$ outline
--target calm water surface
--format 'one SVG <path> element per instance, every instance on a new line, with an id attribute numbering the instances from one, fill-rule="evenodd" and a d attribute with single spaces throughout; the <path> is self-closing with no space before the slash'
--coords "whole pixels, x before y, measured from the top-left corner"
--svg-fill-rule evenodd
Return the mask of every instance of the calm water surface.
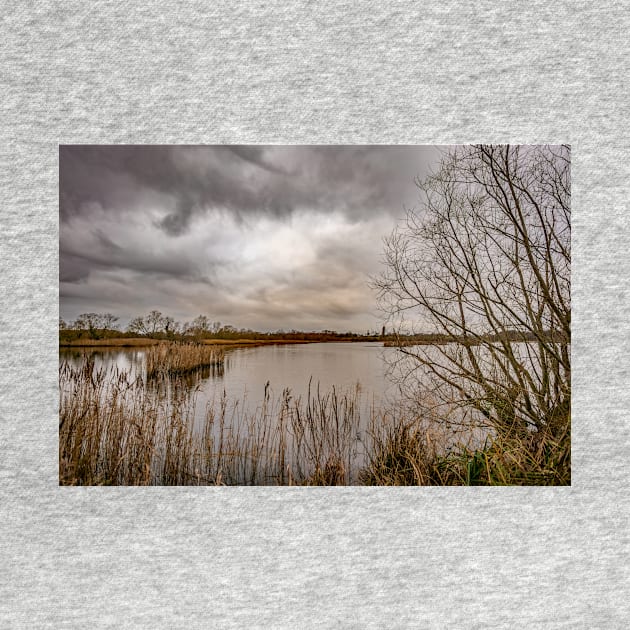
<path id="1" fill-rule="evenodd" d="M 248 410 L 254 411 L 261 405 L 268 382 L 272 398 L 278 398 L 285 388 L 290 388 L 293 397 L 306 399 L 310 382 L 311 392 L 315 393 L 318 386 L 323 394 L 335 387 L 338 393 L 359 388 L 362 414 L 367 416 L 371 406 L 380 407 L 398 399 L 397 388 L 387 379 L 385 358 L 393 349 L 383 347 L 382 343 L 326 343 L 273 345 L 237 348 L 226 351 L 225 363 L 222 369 L 207 370 L 192 383 L 196 388 L 197 408 L 201 414 L 208 404 L 216 404 L 224 393 L 232 405 L 237 401 Z M 103 367 L 107 369 L 117 367 L 141 375 L 145 350 L 136 348 L 122 349 L 117 348 L 79 349 L 60 349 L 60 361 L 66 360 L 78 366 L 88 354 L 94 357 L 96 368 Z"/>

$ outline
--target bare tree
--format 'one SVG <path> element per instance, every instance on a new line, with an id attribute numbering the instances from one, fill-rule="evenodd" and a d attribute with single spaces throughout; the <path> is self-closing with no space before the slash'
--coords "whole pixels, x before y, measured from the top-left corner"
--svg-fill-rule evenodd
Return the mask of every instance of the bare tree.
<path id="1" fill-rule="evenodd" d="M 138 316 L 130 321 L 127 327 L 127 331 L 133 333 L 137 334 L 148 335 L 149 332 L 145 323 L 145 317 Z"/>
<path id="2" fill-rule="evenodd" d="M 150 337 L 155 337 L 162 333 L 172 331 L 174 324 L 173 318 L 162 315 L 161 311 L 153 310 L 149 314 L 143 317 L 139 316 L 130 321 L 127 330 L 134 333 L 146 335 Z"/>
<path id="3" fill-rule="evenodd" d="M 78 316 L 72 327 L 78 330 L 87 330 L 91 338 L 96 339 L 100 337 L 105 330 L 116 330 L 115 326 L 119 318 L 109 313 L 104 314 L 94 313 L 85 313 Z"/>
<path id="4" fill-rule="evenodd" d="M 127 328 L 128 332 L 144 335 L 154 338 L 159 338 L 165 336 L 170 339 L 172 339 L 181 332 L 181 324 L 175 321 L 173 317 L 164 315 L 160 311 L 152 310 L 148 315 L 136 317 L 130 321 Z"/>
<path id="5" fill-rule="evenodd" d="M 201 337 L 210 331 L 211 327 L 211 323 L 207 316 L 203 315 L 199 315 L 191 322 L 187 324 L 186 330 L 187 334 L 193 335 Z"/>
<path id="6" fill-rule="evenodd" d="M 110 313 L 106 313 L 101 315 L 100 323 L 103 329 L 113 330 L 117 330 L 117 323 L 119 318 Z"/>
<path id="7" fill-rule="evenodd" d="M 570 149 L 565 146 L 477 146 L 456 148 L 445 155 L 436 173 L 418 184 L 422 194 L 421 208 L 408 211 L 406 219 L 385 242 L 385 271 L 375 280 L 381 305 L 391 325 L 398 331 L 438 333 L 441 342 L 428 345 L 410 345 L 400 336 L 398 365 L 407 382 L 423 383 L 442 403 L 453 402 L 502 431 L 548 430 L 554 433 L 566 430 L 570 422 L 570 315 Z"/>
<path id="8" fill-rule="evenodd" d="M 145 325 L 149 335 L 154 335 L 161 332 L 165 329 L 165 318 L 160 311 L 153 310 L 144 318 L 145 322 Z"/>

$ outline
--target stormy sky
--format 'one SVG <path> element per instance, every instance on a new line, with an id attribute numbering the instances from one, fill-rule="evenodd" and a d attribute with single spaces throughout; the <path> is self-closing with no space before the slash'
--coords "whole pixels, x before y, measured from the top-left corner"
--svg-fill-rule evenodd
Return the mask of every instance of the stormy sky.
<path id="1" fill-rule="evenodd" d="M 419 192 L 413 181 L 436 167 L 441 153 L 436 147 L 408 146 L 71 146 L 60 146 L 60 316 L 70 322 L 83 312 L 111 312 L 125 326 L 131 318 L 156 309 L 181 321 L 188 321 L 200 314 L 233 326 L 264 331 L 329 329 L 361 332 L 380 327 L 373 291 L 368 286 L 369 275 L 379 272 L 383 237 L 389 234 L 407 207 L 418 207 Z"/>

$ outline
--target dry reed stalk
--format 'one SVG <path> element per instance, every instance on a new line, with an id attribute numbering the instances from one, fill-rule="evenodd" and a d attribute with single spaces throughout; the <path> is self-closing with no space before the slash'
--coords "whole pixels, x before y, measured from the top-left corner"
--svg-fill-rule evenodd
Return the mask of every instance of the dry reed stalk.
<path id="1" fill-rule="evenodd" d="M 209 406 L 201 427 L 195 427 L 195 395 L 184 378 L 133 380 L 126 371 L 95 369 L 93 360 L 87 359 L 79 370 L 64 364 L 60 367 L 60 432 L 59 437 L 60 483 L 86 485 L 112 484 L 119 485 L 166 484 L 170 485 L 209 484 L 251 485 L 316 484 L 348 484 L 354 481 L 356 437 L 360 421 L 356 393 L 340 394 L 336 392 L 309 394 L 308 400 L 294 399 L 287 390 L 276 400 L 267 387 L 262 405 L 254 412 L 245 412 L 243 402 L 229 406 L 225 396 L 214 406 Z"/>
<path id="2" fill-rule="evenodd" d="M 191 343 L 184 344 L 170 343 L 161 343 L 150 348 L 146 353 L 146 370 L 147 378 L 183 374 L 205 367 L 221 365 L 224 360 L 224 350 L 203 344 Z"/>
<path id="3" fill-rule="evenodd" d="M 199 427 L 195 423 L 195 391 L 185 377 L 134 379 L 127 371 L 96 369 L 93 358 L 86 358 L 81 368 L 60 365 L 59 475 L 63 485 L 213 485 L 350 485 L 358 482 L 371 485 L 570 484 L 570 421 L 564 434 L 492 435 L 483 446 L 452 443 L 448 434 L 427 428 L 427 418 L 402 407 L 377 413 L 373 408 L 369 432 L 358 442 L 357 437 L 361 428 L 358 390 L 347 392 L 309 390 L 306 399 L 294 398 L 288 388 L 276 399 L 267 387 L 261 405 L 253 412 L 247 412 L 244 399 L 230 405 L 225 395 L 206 409 Z"/>

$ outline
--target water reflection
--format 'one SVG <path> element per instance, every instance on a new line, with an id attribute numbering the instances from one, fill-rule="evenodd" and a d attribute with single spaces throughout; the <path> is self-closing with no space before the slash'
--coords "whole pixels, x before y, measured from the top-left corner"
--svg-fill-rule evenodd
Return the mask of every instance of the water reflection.
<path id="1" fill-rule="evenodd" d="M 201 368 L 187 375 L 187 382 L 192 389 L 202 381 L 208 381 L 204 388 L 210 398 L 213 390 L 225 390 L 230 397 L 254 396 L 260 403 L 266 386 L 278 396 L 287 386 L 296 396 L 305 396 L 310 382 L 325 390 L 333 386 L 344 389 L 353 388 L 359 382 L 364 392 L 369 392 L 379 398 L 392 393 L 391 383 L 387 380 L 382 355 L 392 349 L 383 349 L 380 343 L 331 343 L 323 344 L 249 347 L 226 350 L 224 364 Z M 135 374 L 142 375 L 146 350 L 135 348 L 61 348 L 59 361 L 66 361 L 77 367 L 87 358 L 92 358 L 95 368 L 115 368 L 128 370 Z"/>
<path id="2" fill-rule="evenodd" d="M 228 350 L 223 363 L 203 367 L 182 375 L 168 376 L 162 371 L 147 379 L 145 349 L 69 349 L 60 351 L 61 418 L 70 418 L 72 429 L 63 434 L 68 445 L 62 452 L 72 454 L 71 441 L 87 426 L 84 448 L 95 448 L 90 436 L 100 434 L 98 452 L 89 461 L 98 461 L 97 473 L 119 461 L 129 462 L 130 470 L 115 469 L 104 475 L 123 484 L 127 479 L 188 484 L 194 474 L 197 482 L 253 484 L 309 482 L 318 483 L 353 483 L 366 458 L 362 432 L 366 431 L 373 409 L 385 398 L 387 385 L 381 347 L 376 344 L 312 344 L 295 346 L 266 346 Z"/>
<path id="3" fill-rule="evenodd" d="M 265 396 L 272 400 L 281 398 L 283 390 L 288 389 L 294 399 L 307 400 L 309 388 L 325 393 L 334 387 L 338 393 L 358 390 L 360 398 L 360 412 L 367 422 L 372 408 L 399 397 L 397 390 L 386 377 L 386 366 L 382 355 L 392 351 L 377 343 L 323 343 L 235 348 L 226 350 L 224 363 L 203 367 L 178 377 L 165 380 L 145 379 L 145 348 L 60 348 L 60 360 L 78 368 L 88 360 L 95 370 L 126 371 L 130 380 L 142 378 L 150 390 L 171 402 L 174 390 L 181 396 L 184 390 L 194 401 L 196 423 L 202 421 L 208 409 L 218 410 L 221 405 L 227 405 L 231 412 L 255 413 L 264 403 Z"/>

